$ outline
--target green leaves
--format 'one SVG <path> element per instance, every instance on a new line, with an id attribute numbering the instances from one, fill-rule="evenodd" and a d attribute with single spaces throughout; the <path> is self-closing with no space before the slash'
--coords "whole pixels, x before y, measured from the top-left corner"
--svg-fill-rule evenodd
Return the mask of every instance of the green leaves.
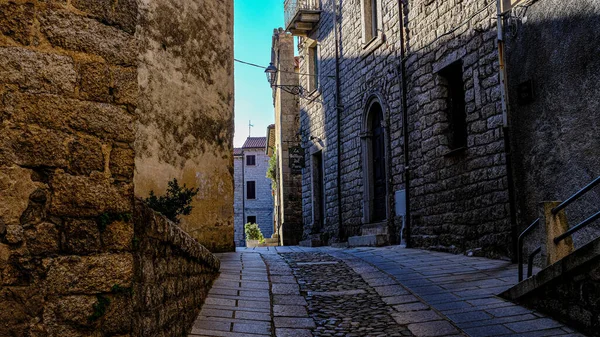
<path id="1" fill-rule="evenodd" d="M 179 224 L 180 222 L 179 215 L 189 215 L 193 208 L 190 204 L 199 191 L 199 188 L 187 188 L 185 184 L 181 187 L 175 177 L 173 180 L 168 182 L 168 188 L 165 195 L 161 196 L 156 196 L 153 190 L 150 192 L 150 196 L 145 200 L 149 207 L 162 214 L 175 223 Z"/>
<path id="2" fill-rule="evenodd" d="M 245 226 L 246 239 L 249 240 L 256 240 L 263 241 L 264 237 L 260 229 L 257 224 L 247 223 Z"/>

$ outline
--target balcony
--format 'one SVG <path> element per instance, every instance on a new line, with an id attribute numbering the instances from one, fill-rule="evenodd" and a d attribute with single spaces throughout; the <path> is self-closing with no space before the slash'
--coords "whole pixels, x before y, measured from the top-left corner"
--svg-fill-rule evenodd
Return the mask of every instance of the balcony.
<path id="1" fill-rule="evenodd" d="M 320 14 L 321 12 L 319 0 L 286 0 L 284 4 L 285 16 L 285 22 L 286 30 L 290 32 L 295 36 L 305 36 L 312 31 L 320 19 Z"/>

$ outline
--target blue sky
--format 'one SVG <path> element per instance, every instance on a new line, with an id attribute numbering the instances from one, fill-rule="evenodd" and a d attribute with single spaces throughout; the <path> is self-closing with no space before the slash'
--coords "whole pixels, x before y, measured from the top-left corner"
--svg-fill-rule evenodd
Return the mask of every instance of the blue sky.
<path id="1" fill-rule="evenodd" d="M 234 34 L 235 58 L 260 65 L 268 66 L 271 55 L 271 40 L 273 29 L 283 26 L 283 18 L 284 14 L 283 7 L 284 0 L 235 0 L 234 5 Z M 234 147 L 241 147 L 248 136 L 248 122 L 252 119 L 252 136 L 266 136 L 266 129 L 268 125 L 274 123 L 274 116 L 271 92 L 263 70 L 235 62 L 235 128 Z"/>

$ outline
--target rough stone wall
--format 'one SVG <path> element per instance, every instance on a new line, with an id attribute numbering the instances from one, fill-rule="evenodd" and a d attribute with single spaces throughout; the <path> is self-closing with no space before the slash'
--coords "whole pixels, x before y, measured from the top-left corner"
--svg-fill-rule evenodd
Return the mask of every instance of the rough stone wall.
<path id="1" fill-rule="evenodd" d="M 256 155 L 256 166 L 251 166 L 243 165 L 244 173 L 242 182 L 242 175 L 236 172 L 235 177 L 241 180 L 241 184 L 236 180 L 236 195 L 238 194 L 245 198 L 245 208 L 242 207 L 241 199 L 236 205 L 235 211 L 236 219 L 241 222 L 236 222 L 236 232 L 243 233 L 245 223 L 248 216 L 256 216 L 257 222 L 265 238 L 271 238 L 274 228 L 273 215 L 274 211 L 273 206 L 273 198 L 271 184 L 271 180 L 265 176 L 269 163 L 269 158 L 265 153 L 265 148 L 244 148 L 244 161 L 247 155 Z M 256 181 L 256 199 L 247 199 L 245 193 L 244 187 L 248 181 Z M 240 170 L 242 169 L 241 156 L 236 162 L 235 168 Z"/>
<path id="2" fill-rule="evenodd" d="M 600 2 L 589 0 L 565 3 L 553 0 L 538 1 L 526 10 L 514 10 L 506 32 L 507 58 L 512 145 L 514 156 L 514 173 L 519 213 L 519 227 L 523 229 L 539 216 L 538 205 L 541 201 L 564 200 L 600 175 L 600 123 L 597 118 L 600 107 L 600 46 L 597 42 L 600 38 Z M 600 209 L 600 188 L 596 188 L 566 210 L 569 223 L 572 227 Z M 579 247 L 600 235 L 600 227 L 596 226 L 574 235 L 574 244 Z M 533 92 L 533 101 L 527 102 L 519 100 L 518 87 L 531 80 Z M 535 242 L 535 248 L 541 242 Z"/>
<path id="3" fill-rule="evenodd" d="M 241 155 L 237 156 L 237 154 L 234 158 L 234 233 L 235 243 L 237 247 L 245 247 L 245 242 L 244 225 L 245 223 L 244 216 L 242 211 L 244 202 L 243 187 L 242 162 L 243 158 Z"/>
<path id="4" fill-rule="evenodd" d="M 408 106 L 410 141 L 411 190 L 412 228 L 411 236 L 414 246 L 461 252 L 468 249 L 482 248 L 487 255 L 510 256 L 510 238 L 509 201 L 501 106 L 501 88 L 499 84 L 497 46 L 496 5 L 482 0 L 470 0 L 455 4 L 445 1 L 408 1 L 407 18 L 409 32 L 407 70 L 409 78 L 408 93 Z M 465 93 L 467 130 L 468 134 L 466 151 L 450 156 L 444 156 L 450 151 L 445 133 L 447 126 L 445 95 L 438 71 L 457 60 L 462 60 L 463 77 Z M 459 27 L 453 34 L 439 38 L 440 33 Z"/>
<path id="5" fill-rule="evenodd" d="M 163 216 L 151 210 L 142 201 L 137 201 L 135 215 L 135 235 L 134 239 L 135 259 L 135 271 L 133 287 L 133 325 L 131 336 L 185 336 L 189 333 L 213 282 L 218 275 L 220 264 L 219 260 L 178 226 L 171 222 Z"/>
<path id="6" fill-rule="evenodd" d="M 233 208 L 233 156 L 232 152 L 233 118 L 233 0 L 215 1 L 194 0 L 188 1 L 164 0 L 142 1 L 137 33 L 141 42 L 140 63 L 137 75 L 140 91 L 136 148 L 135 195 L 145 198 L 152 189 L 159 195 L 166 190 L 168 181 L 175 178 L 189 186 L 200 187 L 200 192 L 191 204 L 194 208 L 190 215 L 183 217 L 181 227 L 212 251 L 229 251 L 234 249 Z"/>
<path id="7" fill-rule="evenodd" d="M 341 120 L 342 206 L 342 214 L 343 224 L 340 229 L 338 217 L 337 182 L 337 137 L 335 87 L 335 49 L 333 7 L 335 0 L 323 1 L 323 12 L 318 26 L 309 37 L 318 41 L 320 50 L 320 90 L 300 102 L 301 125 L 303 145 L 306 149 L 306 167 L 303 171 L 303 213 L 305 228 L 304 236 L 308 237 L 315 232 L 312 227 L 313 223 L 312 186 L 312 154 L 316 151 L 322 150 L 324 163 L 326 210 L 325 226 L 321 232 L 333 242 L 342 241 L 349 236 L 360 235 L 363 222 L 363 167 L 361 143 L 361 127 L 365 106 L 369 97 L 377 95 L 382 99 L 387 119 L 393 114 L 399 114 L 400 98 L 396 71 L 398 64 L 396 59 L 400 50 L 398 2 L 388 0 L 382 1 L 383 37 L 366 46 L 362 42 L 361 9 L 359 1 L 345 2 L 341 9 L 339 36 L 341 40 L 340 55 L 340 72 L 342 116 Z M 306 39 L 302 38 L 299 43 L 300 63 L 300 74 L 308 73 L 308 63 Z M 300 75 L 300 82 L 303 87 L 308 87 L 309 76 Z M 400 131 L 400 125 L 390 125 L 389 134 L 396 134 Z M 402 151 L 398 146 L 391 146 L 390 151 Z M 311 140 L 311 136 L 319 139 Z"/>
<path id="8" fill-rule="evenodd" d="M 132 251 L 133 225 L 130 220 L 133 209 L 133 149 L 137 83 L 135 27 L 138 8 L 135 1 L 120 1 L 113 6 L 105 6 L 109 2 L 68 1 L 3 1 L 0 6 L 0 242 L 0 336 L 83 336 L 99 330 L 106 336 L 127 334 L 131 329 L 131 304 L 126 295 L 114 291 L 115 286 L 130 288 L 133 280 L 134 262 Z M 110 300 L 112 304 L 99 318 L 95 313 L 104 299 Z"/>
<path id="9" fill-rule="evenodd" d="M 298 104 L 298 96 L 287 93 L 280 89 L 274 89 L 275 132 L 277 156 L 278 182 L 277 192 L 280 200 L 279 209 L 278 230 L 280 237 L 280 244 L 285 245 L 296 245 L 300 241 L 303 229 L 302 216 L 302 176 L 291 171 L 289 164 L 289 148 L 300 145 L 298 134 L 300 128 Z M 290 85 L 297 84 L 299 80 L 296 70 L 296 62 L 294 58 L 294 37 L 281 29 L 274 32 L 273 41 L 274 63 L 279 70 L 278 77 L 278 85 Z"/>
<path id="10" fill-rule="evenodd" d="M 370 97 L 377 97 L 384 111 L 388 184 L 388 229 L 391 236 L 398 233 L 399 222 L 394 213 L 394 192 L 405 188 L 400 80 L 400 19 L 405 20 L 407 27 L 407 86 L 410 144 L 412 230 L 411 234 L 413 246 L 458 252 L 483 247 L 488 255 L 510 255 L 506 243 L 510 241 L 509 204 L 504 149 L 496 41 L 495 7 L 482 0 L 472 0 L 455 3 L 446 1 L 405 1 L 405 12 L 400 15 L 397 1 L 381 1 L 382 31 L 379 38 L 367 45 L 362 42 L 361 7 L 358 1 L 344 3 L 341 7 L 340 51 L 341 115 L 341 151 L 342 225 L 340 230 L 338 220 L 336 181 L 337 169 L 335 90 L 335 44 L 333 30 L 333 0 L 323 2 L 323 11 L 318 27 L 309 37 L 320 42 L 321 88 L 320 93 L 300 101 L 304 147 L 309 149 L 306 157 L 307 167 L 303 173 L 303 201 L 305 236 L 312 234 L 311 153 L 324 148 L 327 220 L 324 231 L 335 240 L 344 240 L 347 236 L 358 235 L 365 229 L 364 184 L 365 151 L 361 137 L 367 104 Z M 449 151 L 447 136 L 446 95 L 438 71 L 459 59 L 463 62 L 468 138 L 467 151 L 450 156 L 445 156 Z M 305 39 L 301 38 L 298 50 L 303 57 L 300 73 L 308 73 Z M 308 76 L 300 76 L 301 84 L 307 88 Z M 312 136 L 320 138 L 322 142 L 310 140 Z"/>
<path id="11" fill-rule="evenodd" d="M 562 260 L 556 264 L 564 268 L 558 272 L 562 274 L 553 280 L 540 286 L 535 290 L 518 299 L 518 302 L 535 309 L 563 322 L 589 336 L 600 336 L 600 303 L 599 299 L 600 287 L 600 257 L 597 252 L 599 244 L 583 246 L 582 250 L 595 249 L 596 257 L 584 263 L 580 263 L 578 267 L 568 272 L 563 272 L 571 267 Z M 576 259 L 569 259 L 573 262 L 577 263 Z M 574 254 L 584 253 L 580 250 Z"/>

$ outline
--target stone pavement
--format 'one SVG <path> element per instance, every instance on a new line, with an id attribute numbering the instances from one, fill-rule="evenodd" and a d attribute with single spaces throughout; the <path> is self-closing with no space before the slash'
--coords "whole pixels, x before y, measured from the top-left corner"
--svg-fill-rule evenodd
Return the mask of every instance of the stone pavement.
<path id="1" fill-rule="evenodd" d="M 211 290 L 190 336 L 265 336 L 288 337 L 323 336 L 411 336 L 424 337 L 447 336 L 532 336 L 584 336 L 543 315 L 494 296 L 517 283 L 516 267 L 509 262 L 420 250 L 406 249 L 394 246 L 382 248 L 339 249 L 329 248 L 278 247 L 247 249 L 240 249 L 235 253 L 220 254 L 221 274 Z"/>

